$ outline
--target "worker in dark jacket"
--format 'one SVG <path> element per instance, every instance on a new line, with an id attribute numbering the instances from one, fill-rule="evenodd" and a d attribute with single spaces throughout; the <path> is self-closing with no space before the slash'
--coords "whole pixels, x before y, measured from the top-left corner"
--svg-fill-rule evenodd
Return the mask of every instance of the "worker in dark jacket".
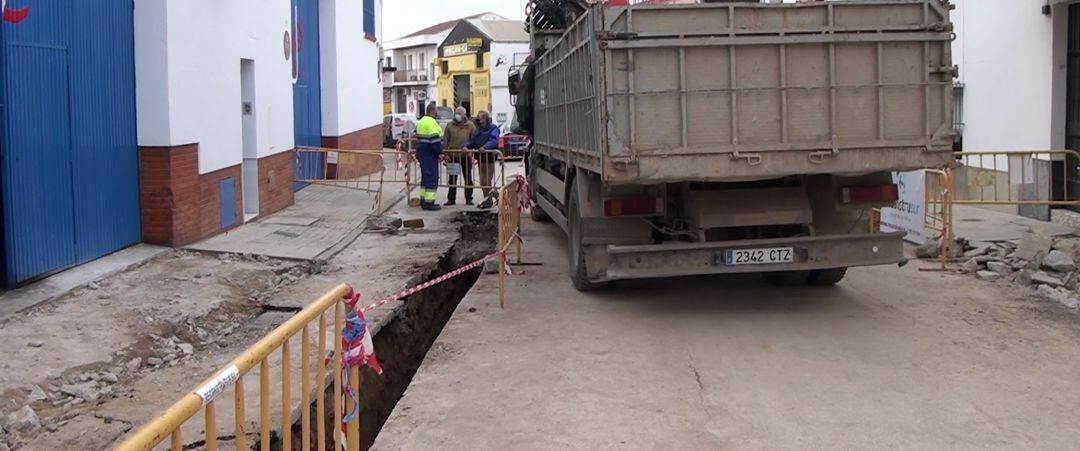
<path id="1" fill-rule="evenodd" d="M 439 210 L 442 208 L 436 202 L 436 196 L 439 183 L 439 164 L 443 153 L 442 130 L 436 119 L 437 113 L 437 105 L 433 103 L 427 106 L 426 116 L 419 121 L 417 127 L 418 148 L 416 153 L 421 169 L 421 207 L 425 210 Z"/>
<path id="2" fill-rule="evenodd" d="M 468 148 L 474 150 L 488 150 L 477 155 L 479 174 L 479 185 L 489 187 L 493 186 L 493 178 L 495 171 L 495 163 L 498 158 L 498 144 L 501 133 L 499 127 L 492 122 L 490 114 L 485 111 L 480 111 L 476 117 L 477 130 L 470 141 Z M 494 204 L 493 189 L 484 187 L 483 191 L 486 199 L 478 208 L 484 209 L 491 208 Z"/>

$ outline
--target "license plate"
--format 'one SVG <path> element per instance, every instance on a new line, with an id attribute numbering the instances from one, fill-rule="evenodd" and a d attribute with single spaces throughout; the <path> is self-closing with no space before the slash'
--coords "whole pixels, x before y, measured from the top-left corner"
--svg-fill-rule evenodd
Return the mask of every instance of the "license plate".
<path id="1" fill-rule="evenodd" d="M 791 263 L 795 262 L 795 252 L 794 248 L 765 248 L 763 249 L 747 249 L 727 250 L 725 256 L 725 261 L 728 266 L 747 265 L 755 265 L 778 264 Z"/>

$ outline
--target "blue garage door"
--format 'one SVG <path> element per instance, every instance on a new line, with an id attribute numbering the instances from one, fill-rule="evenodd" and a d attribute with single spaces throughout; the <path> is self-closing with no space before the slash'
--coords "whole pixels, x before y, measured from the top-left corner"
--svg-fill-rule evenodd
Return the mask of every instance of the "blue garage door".
<path id="1" fill-rule="evenodd" d="M 322 142 L 319 35 L 318 0 L 292 0 L 294 29 L 295 61 L 294 69 L 297 80 L 294 85 L 294 129 L 296 145 L 320 147 Z M 314 153 L 303 153 L 296 162 L 295 175 L 297 179 L 321 179 L 324 175 L 324 155 Z M 299 190 L 304 185 L 297 183 L 294 189 Z"/>
<path id="2" fill-rule="evenodd" d="M 4 23 L 0 35 L 3 84 L 2 94 L 3 108 L 2 173 L 5 277 L 9 286 L 80 264 L 140 241 L 140 229 L 134 98 L 133 5 L 131 0 L 7 0 L 8 8 L 29 7 L 29 15 L 20 23 Z"/>

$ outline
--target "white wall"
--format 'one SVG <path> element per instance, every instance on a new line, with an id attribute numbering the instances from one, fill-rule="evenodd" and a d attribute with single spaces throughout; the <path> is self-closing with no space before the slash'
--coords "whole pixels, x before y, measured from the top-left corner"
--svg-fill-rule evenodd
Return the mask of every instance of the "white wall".
<path id="1" fill-rule="evenodd" d="M 432 65 L 436 56 L 438 51 L 435 45 L 426 46 L 395 50 L 393 53 L 393 64 L 399 71 L 420 70 L 428 71 L 429 81 L 434 79 L 434 70 Z M 408 60 L 411 55 L 414 65 L 410 68 L 408 65 Z"/>
<path id="2" fill-rule="evenodd" d="M 382 76 L 379 63 L 383 53 L 378 42 L 373 42 L 365 38 L 363 27 L 363 2 L 359 0 L 321 0 L 320 5 L 320 52 L 322 119 L 322 135 L 337 137 L 382 124 Z M 382 0 L 376 0 L 376 39 L 382 39 Z"/>
<path id="3" fill-rule="evenodd" d="M 514 110 L 508 86 L 508 78 L 511 68 L 515 65 L 523 65 L 529 54 L 529 43 L 500 43 L 496 42 L 491 45 L 491 67 L 490 74 L 492 98 L 492 117 L 496 122 L 500 122 L 500 115 L 508 121 L 512 118 Z M 505 133 L 507 127 L 500 123 Z M 503 64 L 499 64 L 499 59 L 503 59 Z"/>
<path id="4" fill-rule="evenodd" d="M 1053 148 L 1061 140 L 1055 136 L 1056 130 L 1063 129 L 1063 119 L 1054 114 L 1055 96 L 1063 100 L 1064 92 L 1054 88 L 1055 73 L 1063 66 L 1054 63 L 1054 18 L 1064 15 L 1063 8 L 1056 8 L 1063 13 L 1048 17 L 1041 12 L 1043 0 L 954 0 L 957 6 L 952 16 L 958 37 L 954 44 L 954 63 L 960 66 L 960 81 L 965 84 L 964 101 L 964 150 L 1043 150 Z"/>
<path id="5" fill-rule="evenodd" d="M 240 60 L 247 59 L 255 60 L 257 136 L 258 156 L 263 157 L 294 148 L 290 64 L 285 59 L 283 36 L 290 27 L 290 13 L 287 3 L 275 8 L 260 0 L 135 0 L 136 18 L 136 61 L 139 144 L 143 146 L 171 146 L 199 143 L 199 172 L 205 173 L 240 164 L 242 160 L 242 131 L 240 109 Z"/>
<path id="6" fill-rule="evenodd" d="M 137 138 L 139 146 L 171 146 L 173 142 L 171 133 L 170 100 L 168 93 L 168 54 L 166 44 L 168 36 L 167 18 L 168 2 L 160 1 L 141 0 L 135 3 L 134 14 L 134 46 L 136 66 Z"/>

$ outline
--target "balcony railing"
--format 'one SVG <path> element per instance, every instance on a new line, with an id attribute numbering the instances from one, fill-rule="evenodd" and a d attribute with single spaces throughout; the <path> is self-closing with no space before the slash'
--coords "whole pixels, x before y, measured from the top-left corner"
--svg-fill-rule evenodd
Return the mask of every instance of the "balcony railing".
<path id="1" fill-rule="evenodd" d="M 399 70 L 395 72 L 394 79 L 394 83 L 409 83 L 428 82 L 434 80 L 433 70 L 429 69 L 424 70 L 414 69 L 412 70 Z"/>

